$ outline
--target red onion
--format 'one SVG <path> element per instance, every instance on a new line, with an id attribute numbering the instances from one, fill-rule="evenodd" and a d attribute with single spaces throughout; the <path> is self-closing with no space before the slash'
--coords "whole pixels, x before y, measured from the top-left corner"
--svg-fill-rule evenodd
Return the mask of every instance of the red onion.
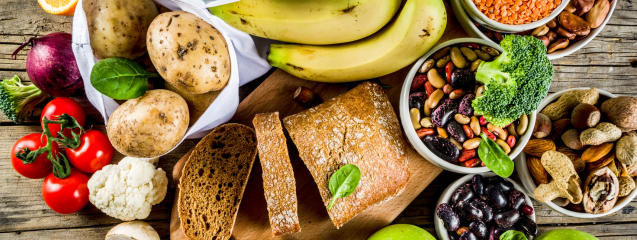
<path id="1" fill-rule="evenodd" d="M 17 53 L 30 43 L 32 44 L 32 48 L 28 53 L 26 63 L 26 68 L 28 75 L 34 84 L 41 90 L 56 97 L 68 97 L 82 94 L 84 89 L 84 84 L 77 65 L 72 49 L 72 39 L 71 34 L 59 32 L 49 34 L 39 38 L 32 37 L 18 48 L 12 55 L 12 59 L 15 60 Z"/>

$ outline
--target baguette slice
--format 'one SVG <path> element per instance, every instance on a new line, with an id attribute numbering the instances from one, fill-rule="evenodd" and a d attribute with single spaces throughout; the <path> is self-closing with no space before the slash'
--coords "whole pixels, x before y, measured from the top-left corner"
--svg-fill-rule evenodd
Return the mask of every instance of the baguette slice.
<path id="1" fill-rule="evenodd" d="M 238 210 L 257 152 L 257 143 L 254 130 L 244 125 L 231 123 L 219 126 L 201 140 L 195 148 L 185 164 L 180 182 L 180 189 L 178 208 L 182 228 L 184 232 L 191 240 L 202 239 L 210 239 L 225 240 L 231 237 Z"/>
<path id="2" fill-rule="evenodd" d="M 358 214 L 372 206 L 388 200 L 401 193 L 407 184 L 409 177 L 409 166 L 406 154 L 406 146 L 398 120 L 389 100 L 379 85 L 371 82 L 364 82 L 346 93 L 308 110 L 286 117 L 283 121 L 285 127 L 299 151 L 300 156 L 311 173 L 319 189 L 324 205 L 328 207 L 332 196 L 329 190 L 329 179 L 342 165 L 353 164 L 359 167 L 361 171 L 361 177 L 359 185 L 350 196 L 337 199 L 334 205 L 327 211 L 335 226 L 339 228 Z"/>
<path id="3" fill-rule="evenodd" d="M 277 236 L 300 231 L 297 209 L 297 202 L 295 181 L 293 169 L 290 160 L 286 143 L 286 139 L 279 118 L 279 112 L 256 114 L 253 123 L 255 127 L 258 143 L 259 158 L 263 169 L 264 193 L 267 204 L 273 236 Z"/>

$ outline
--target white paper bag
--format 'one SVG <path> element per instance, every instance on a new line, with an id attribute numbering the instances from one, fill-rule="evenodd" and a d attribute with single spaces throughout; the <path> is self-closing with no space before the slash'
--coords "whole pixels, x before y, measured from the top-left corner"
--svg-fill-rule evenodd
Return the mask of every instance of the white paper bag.
<path id="1" fill-rule="evenodd" d="M 173 11 L 186 11 L 194 14 L 216 28 L 224 37 L 227 42 L 231 63 L 231 75 L 227 85 L 199 119 L 189 128 L 183 139 L 200 138 L 204 136 L 213 128 L 230 120 L 237 108 L 239 103 L 238 90 L 240 86 L 253 80 L 265 74 L 271 67 L 265 59 L 265 55 L 260 55 L 252 37 L 230 26 L 223 21 L 210 13 L 207 8 L 233 2 L 237 0 L 154 0 L 158 3 Z M 77 61 L 80 72 L 84 81 L 86 95 L 88 99 L 102 115 L 106 123 L 109 117 L 119 105 L 112 99 L 98 92 L 90 83 L 90 77 L 91 69 L 97 61 L 94 57 L 90 44 L 87 19 L 80 0 L 76 8 L 73 21 L 73 52 Z M 261 47 L 266 48 L 268 42 L 264 42 Z"/>

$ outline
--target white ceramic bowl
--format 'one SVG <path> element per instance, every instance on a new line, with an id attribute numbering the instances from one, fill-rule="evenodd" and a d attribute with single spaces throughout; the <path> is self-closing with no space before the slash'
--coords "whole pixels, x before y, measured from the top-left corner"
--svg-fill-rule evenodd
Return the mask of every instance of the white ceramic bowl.
<path id="1" fill-rule="evenodd" d="M 448 186 L 443 192 L 439 198 L 436 205 L 436 209 L 442 203 L 449 203 L 451 197 L 455 190 L 464 184 L 471 181 L 475 174 L 471 174 L 463 177 L 455 181 Z M 449 240 L 449 236 L 447 231 L 442 220 L 436 215 L 434 210 L 434 221 L 435 229 L 439 239 L 445 240 Z M 533 207 L 533 205 L 528 192 L 513 180 L 509 178 L 504 178 L 512 183 L 515 189 L 520 191 L 525 194 L 525 198 L 527 205 Z M 482 173 L 483 177 L 491 177 L 497 175 L 494 173 L 491 172 L 487 173 Z M 534 208 L 533 215 L 529 216 L 532 220 L 536 221 L 535 210 Z"/>
<path id="2" fill-rule="evenodd" d="M 580 40 L 564 49 L 559 50 L 552 53 L 547 54 L 547 57 L 551 60 L 557 59 L 562 57 L 567 56 L 583 47 L 599 34 L 610 19 L 615 9 L 618 0 L 614 0 L 611 4 L 610 10 L 606 18 L 602 24 L 596 29 L 592 29 L 588 36 Z M 467 14 L 467 13 L 460 2 L 464 0 L 451 0 L 452 9 L 461 26 L 470 36 L 487 40 L 492 41 L 476 26 L 471 18 Z"/>
<path id="3" fill-rule="evenodd" d="M 469 16 L 476 22 L 492 30 L 509 33 L 513 33 L 522 32 L 527 30 L 534 29 L 549 22 L 552 19 L 558 16 L 561 11 L 565 8 L 569 1 L 570 0 L 563 0 L 562 3 L 553 10 L 550 15 L 537 21 L 531 23 L 525 24 L 516 25 L 504 24 L 497 21 L 491 19 L 479 10 L 473 1 L 474 0 L 460 0 L 462 5 L 466 11 Z"/>
<path id="4" fill-rule="evenodd" d="M 446 170 L 458 173 L 468 174 L 488 172 L 491 170 L 486 167 L 476 167 L 470 168 L 450 163 L 440 158 L 428 149 L 416 133 L 411 122 L 409 111 L 409 99 L 411 84 L 421 65 L 425 61 L 434 53 L 443 48 L 448 46 L 463 43 L 475 43 L 481 45 L 486 45 L 494 48 L 500 51 L 503 51 L 498 45 L 490 41 L 474 38 L 459 38 L 447 41 L 433 48 L 417 61 L 408 74 L 401 90 L 401 95 L 399 103 L 399 111 L 402 125 L 409 142 L 419 154 L 434 164 Z M 508 156 L 512 159 L 522 152 L 522 150 L 532 135 L 532 131 L 528 131 L 517 141 L 516 145 Z M 534 125 L 536 118 L 536 110 L 529 117 L 529 126 Z"/>
<path id="5" fill-rule="evenodd" d="M 631 194 L 623 198 L 619 198 L 615 206 L 608 212 L 601 214 L 594 214 L 572 211 L 557 205 L 552 202 L 545 203 L 551 208 L 561 213 L 571 216 L 581 218 L 596 218 L 605 216 L 617 212 L 631 202 L 637 195 L 637 191 L 633 190 Z M 523 152 L 514 160 L 516 169 L 522 184 L 531 195 L 529 196 L 533 197 L 532 192 L 537 186 L 529 173 L 526 161 L 526 156 Z M 561 95 L 570 90 L 577 89 L 590 89 L 588 88 L 573 88 L 554 93 L 546 97 L 541 103 L 538 109 L 542 109 L 547 105 L 557 100 Z M 610 98 L 614 98 L 618 96 L 606 91 L 598 89 L 600 96 L 604 96 Z M 585 179 L 582 179 L 582 184 L 584 183 Z"/>

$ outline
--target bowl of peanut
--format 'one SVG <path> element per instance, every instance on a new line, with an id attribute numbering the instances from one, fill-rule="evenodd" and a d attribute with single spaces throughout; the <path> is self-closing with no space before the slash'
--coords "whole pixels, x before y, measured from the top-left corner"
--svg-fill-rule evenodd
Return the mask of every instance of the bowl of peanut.
<path id="1" fill-rule="evenodd" d="M 520 153 L 532 134 L 527 129 L 534 124 L 536 113 L 524 114 L 517 120 L 505 127 L 499 127 L 490 123 L 483 117 L 475 114 L 472 103 L 475 99 L 481 97 L 485 87 L 475 80 L 475 72 L 482 61 L 491 61 L 497 58 L 502 50 L 498 45 L 490 41 L 474 38 L 459 38 L 442 43 L 431 50 L 417 61 L 407 76 L 402 88 L 399 108 L 401 123 L 409 142 L 418 153 L 433 163 L 448 171 L 469 174 L 482 173 L 491 171 L 482 161 L 478 155 L 477 149 L 481 142 L 481 133 L 497 144 L 502 151 L 512 159 Z"/>
<path id="2" fill-rule="evenodd" d="M 567 6 L 569 0 L 459 0 L 464 9 L 472 20 L 481 25 L 491 30 L 502 32 L 511 33 L 521 32 L 536 28 L 544 24 L 558 16 L 561 11 Z"/>

